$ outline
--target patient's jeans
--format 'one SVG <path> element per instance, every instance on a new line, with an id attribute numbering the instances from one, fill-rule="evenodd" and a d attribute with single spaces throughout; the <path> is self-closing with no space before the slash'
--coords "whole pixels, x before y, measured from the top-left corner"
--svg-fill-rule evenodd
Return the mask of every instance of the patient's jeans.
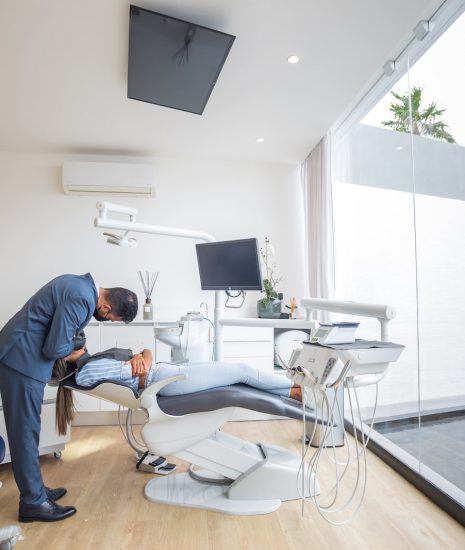
<path id="1" fill-rule="evenodd" d="M 180 374 L 186 375 L 186 379 L 169 384 L 161 389 L 159 394 L 163 396 L 181 395 L 238 383 L 246 384 L 259 389 L 281 396 L 289 396 L 292 383 L 284 374 L 277 374 L 260 370 L 243 363 L 211 362 L 183 364 L 178 365 L 160 362 L 153 365 L 146 378 L 146 386 L 158 381 Z"/>

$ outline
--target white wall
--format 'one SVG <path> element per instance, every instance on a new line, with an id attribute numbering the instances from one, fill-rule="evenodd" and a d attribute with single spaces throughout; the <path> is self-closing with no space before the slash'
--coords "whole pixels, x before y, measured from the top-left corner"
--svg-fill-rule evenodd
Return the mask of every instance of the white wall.
<path id="1" fill-rule="evenodd" d="M 200 301 L 208 301 L 211 315 L 213 310 L 213 293 L 200 291 L 194 244 L 191 240 L 149 235 L 136 235 L 140 246 L 136 250 L 107 245 L 101 231 L 93 227 L 96 197 L 66 197 L 61 188 L 61 167 L 63 160 L 92 158 L 72 156 L 0 153 L 0 221 L 2 249 L 0 320 L 6 320 L 43 284 L 58 274 L 91 272 L 102 286 L 125 286 L 134 290 L 142 301 L 143 293 L 137 274 L 138 269 L 159 270 L 160 274 L 153 297 L 156 317 L 160 320 L 174 320 L 187 311 L 198 308 Z M 275 246 L 277 259 L 283 279 L 279 289 L 288 297 L 304 295 L 302 256 L 302 226 L 300 191 L 297 166 L 263 163 L 188 161 L 174 158 L 154 159 L 137 159 L 153 162 L 156 168 L 156 197 L 152 199 L 133 198 L 124 200 L 124 204 L 139 208 L 139 222 L 203 230 L 220 240 L 250 237 L 262 239 L 267 235 Z M 259 292 L 249 292 L 245 308 L 229 311 L 231 315 L 254 315 Z M 128 161 L 135 160 L 129 158 L 93 157 L 97 160 Z"/>

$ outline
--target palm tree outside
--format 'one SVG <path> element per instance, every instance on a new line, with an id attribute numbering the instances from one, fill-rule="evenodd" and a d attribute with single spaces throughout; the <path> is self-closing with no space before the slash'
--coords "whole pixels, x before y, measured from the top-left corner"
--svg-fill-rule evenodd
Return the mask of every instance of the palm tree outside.
<path id="1" fill-rule="evenodd" d="M 403 95 L 391 91 L 391 93 L 397 101 L 390 104 L 389 109 L 393 116 L 392 120 L 382 122 L 383 125 L 397 131 L 411 133 L 418 135 L 452 143 L 456 143 L 455 138 L 447 131 L 448 125 L 441 119 L 446 109 L 438 109 L 435 102 L 430 103 L 426 108 L 422 109 L 421 103 L 422 95 L 422 88 L 415 86 L 410 92 Z"/>

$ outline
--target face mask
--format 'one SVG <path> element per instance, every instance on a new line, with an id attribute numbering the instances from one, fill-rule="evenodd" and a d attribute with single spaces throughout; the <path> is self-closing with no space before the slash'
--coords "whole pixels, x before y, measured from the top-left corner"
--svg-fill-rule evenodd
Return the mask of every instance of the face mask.
<path id="1" fill-rule="evenodd" d="M 96 308 L 93 314 L 93 316 L 97 321 L 102 322 L 107 320 L 106 316 L 104 316 L 100 315 L 99 310 L 100 309 Z"/>

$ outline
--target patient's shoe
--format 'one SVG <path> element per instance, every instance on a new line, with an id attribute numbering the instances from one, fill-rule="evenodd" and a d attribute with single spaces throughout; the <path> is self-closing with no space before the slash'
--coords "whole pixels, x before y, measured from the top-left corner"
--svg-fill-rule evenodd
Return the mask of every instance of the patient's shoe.
<path id="1" fill-rule="evenodd" d="M 75 514 L 77 510 L 72 506 L 60 506 L 48 498 L 44 502 L 38 505 L 28 505 L 20 502 L 18 518 L 20 522 L 31 522 L 36 521 L 51 522 L 63 520 Z"/>
<path id="2" fill-rule="evenodd" d="M 65 495 L 67 491 L 65 488 L 59 488 L 53 489 L 46 487 L 45 486 L 46 495 L 47 493 L 47 498 L 53 501 L 57 501 Z"/>

